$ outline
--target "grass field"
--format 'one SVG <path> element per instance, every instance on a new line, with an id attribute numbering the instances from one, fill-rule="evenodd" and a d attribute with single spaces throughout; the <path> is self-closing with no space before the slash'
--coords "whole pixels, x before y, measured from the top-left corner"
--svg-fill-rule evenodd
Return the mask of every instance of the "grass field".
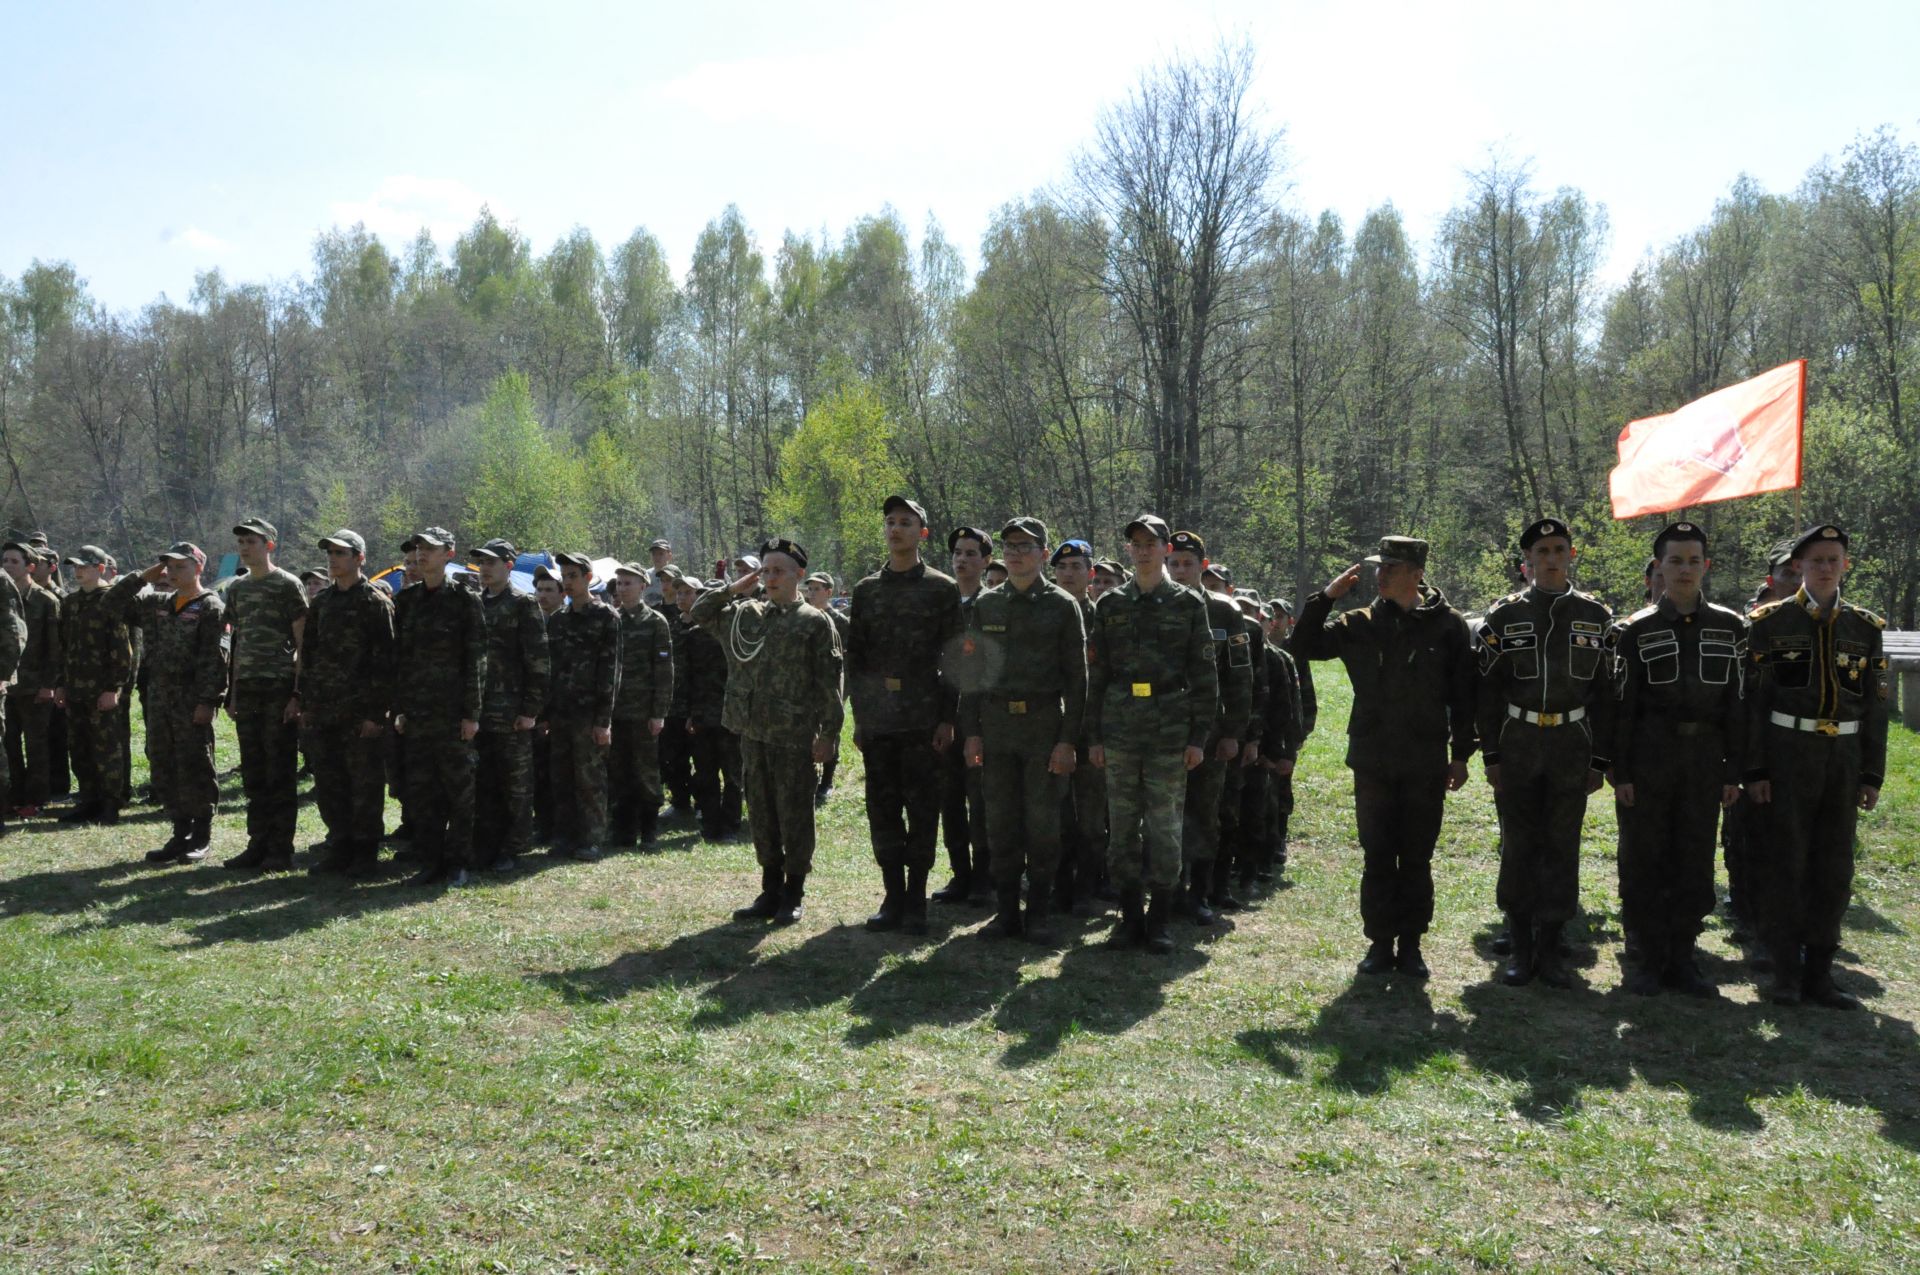
<path id="1" fill-rule="evenodd" d="M 1920 745 L 1898 730 L 1886 802 L 1865 822 L 1842 979 L 1868 1006 L 1854 1015 L 1760 1004 L 1717 919 L 1705 942 L 1720 1001 L 1622 996 L 1609 803 L 1596 800 L 1582 867 L 1590 924 L 1578 938 L 1581 990 L 1509 989 L 1492 981 L 1493 809 L 1480 778 L 1452 800 L 1440 855 L 1431 983 L 1358 978 L 1357 853 L 1340 747 L 1346 692 L 1333 683 L 1301 776 L 1291 883 L 1210 941 L 1188 928 L 1172 958 L 1100 950 L 1105 924 L 1079 920 L 1059 952 L 977 938 L 984 912 L 935 908 L 931 937 L 869 936 L 859 926 L 876 897 L 853 751 L 828 810 L 805 922 L 782 932 L 726 919 L 756 888 L 750 847 L 706 844 L 670 821 L 660 848 L 587 865 L 542 860 L 514 879 L 449 894 L 287 875 L 248 878 L 209 864 L 156 871 L 134 861 L 166 835 L 163 821 L 70 833 L 38 821 L 0 842 L 0 1264 L 20 1270 L 610 1271 L 775 1265 L 817 1270 L 1910 1271 L 1920 1267 L 1920 967 L 1910 935 L 1920 921 Z M 214 853 L 239 850 L 242 817 L 229 789 Z M 303 805 L 302 844 L 320 835 Z"/>

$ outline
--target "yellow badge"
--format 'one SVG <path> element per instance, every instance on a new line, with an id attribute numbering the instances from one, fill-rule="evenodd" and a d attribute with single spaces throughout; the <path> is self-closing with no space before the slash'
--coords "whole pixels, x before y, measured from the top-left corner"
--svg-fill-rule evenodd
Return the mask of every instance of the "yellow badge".
<path id="1" fill-rule="evenodd" d="M 1152 683 L 1132 683 L 1132 695 L 1136 698 L 1150 698 L 1153 693 Z"/>

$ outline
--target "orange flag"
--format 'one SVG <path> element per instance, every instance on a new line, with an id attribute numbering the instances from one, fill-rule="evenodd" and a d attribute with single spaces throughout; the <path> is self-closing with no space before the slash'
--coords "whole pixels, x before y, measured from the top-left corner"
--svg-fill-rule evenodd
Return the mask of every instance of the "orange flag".
<path id="1" fill-rule="evenodd" d="M 1613 516 L 1617 520 L 1799 486 L 1801 479 L 1801 441 L 1805 394 L 1806 360 L 1801 358 L 1748 380 L 1713 392 L 1670 413 L 1629 422 L 1618 437 L 1618 461 L 1610 480 Z"/>

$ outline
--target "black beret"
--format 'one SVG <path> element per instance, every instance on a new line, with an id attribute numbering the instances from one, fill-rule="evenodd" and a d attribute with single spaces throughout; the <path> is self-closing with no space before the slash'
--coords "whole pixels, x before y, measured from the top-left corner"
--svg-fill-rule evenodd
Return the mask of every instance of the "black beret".
<path id="1" fill-rule="evenodd" d="M 960 539 L 972 539 L 978 543 L 983 553 L 990 556 L 993 542 L 990 533 L 975 527 L 964 526 L 954 528 L 947 537 L 947 545 L 950 552 L 956 549 Z"/>
<path id="2" fill-rule="evenodd" d="M 1570 529 L 1564 521 L 1554 517 L 1545 517 L 1531 524 L 1522 532 L 1519 541 L 1520 547 L 1523 551 L 1531 548 L 1533 544 L 1542 539 L 1556 536 L 1567 539 L 1571 545 L 1572 537 Z"/>
<path id="3" fill-rule="evenodd" d="M 780 553 L 792 559 L 800 570 L 804 571 L 808 563 L 806 550 L 792 540 L 784 538 L 770 538 L 763 541 L 758 549 L 763 562 L 766 555 L 772 553 Z"/>
<path id="4" fill-rule="evenodd" d="M 1657 534 L 1653 542 L 1653 553 L 1656 561 L 1663 555 L 1665 546 L 1669 541 L 1680 540 L 1697 540 L 1702 546 L 1703 554 L 1707 547 L 1707 538 L 1703 529 L 1696 523 L 1689 521 L 1680 521 L 1669 525 Z"/>
<path id="5" fill-rule="evenodd" d="M 1809 528 L 1794 539 L 1790 551 L 1790 560 L 1801 557 L 1809 548 L 1818 543 L 1833 541 L 1839 543 L 1844 552 L 1849 546 L 1849 539 L 1844 530 L 1833 524 L 1823 524 Z"/>

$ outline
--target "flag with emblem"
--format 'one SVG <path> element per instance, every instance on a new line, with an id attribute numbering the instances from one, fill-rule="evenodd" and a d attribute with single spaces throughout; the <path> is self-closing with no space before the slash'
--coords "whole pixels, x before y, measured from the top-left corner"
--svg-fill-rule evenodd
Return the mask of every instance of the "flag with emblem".
<path id="1" fill-rule="evenodd" d="M 1803 358 L 1717 391 L 1667 414 L 1631 421 L 1618 436 L 1618 461 L 1610 480 L 1613 516 L 1617 520 L 1800 486 L 1806 362 Z"/>

